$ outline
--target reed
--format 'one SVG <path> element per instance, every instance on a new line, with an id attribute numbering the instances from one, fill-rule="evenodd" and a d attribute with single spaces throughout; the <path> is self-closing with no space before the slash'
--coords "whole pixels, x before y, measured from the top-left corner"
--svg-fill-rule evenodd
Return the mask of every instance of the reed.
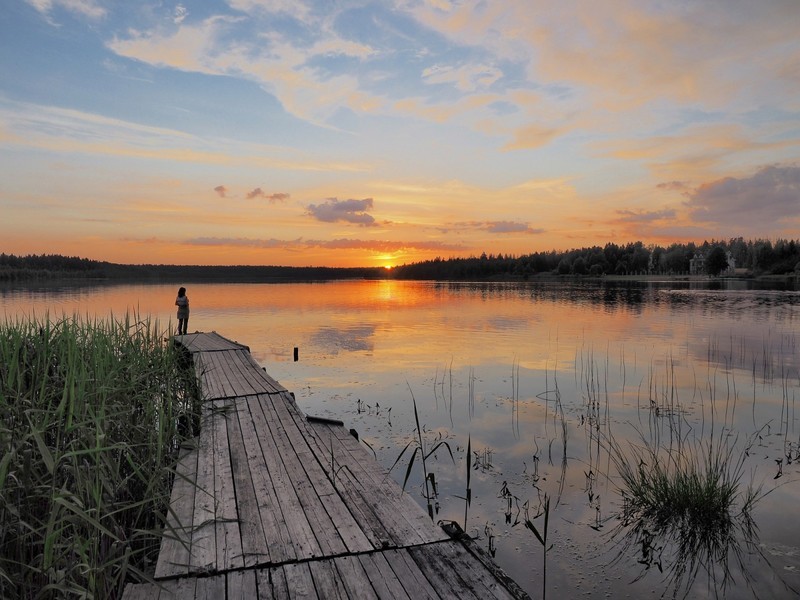
<path id="1" fill-rule="evenodd" d="M 547 551 L 552 548 L 552 544 L 548 547 L 547 537 L 548 539 L 548 528 L 550 513 L 550 499 L 546 493 L 543 502 L 537 514 L 533 518 L 529 518 L 527 505 L 525 511 L 525 520 L 524 518 L 525 527 L 531 531 L 542 546 L 543 550 L 542 591 L 542 596 L 543 600 L 546 598 L 546 594 L 547 586 L 546 582 L 547 578 Z M 543 515 L 544 519 L 542 529 L 537 528 L 533 520 Z"/>
<path id="2" fill-rule="evenodd" d="M 413 447 L 404 478 L 402 489 L 405 490 L 416 460 L 418 456 L 423 467 L 424 496 L 426 500 L 429 517 L 434 520 L 434 506 L 433 501 L 438 495 L 434 473 L 428 469 L 428 459 L 435 454 L 438 449 L 442 447 L 446 448 L 451 459 L 455 463 L 449 443 L 445 440 L 437 441 L 429 450 L 423 437 L 416 400 L 409 386 L 413 404 L 416 436 L 406 444 L 389 470 L 389 474 L 400 461 L 406 451 Z"/>
<path id="3" fill-rule="evenodd" d="M 128 316 L 121 320 L 82 320 L 74 316 L 56 321 L 31 319 L 0 324 L 0 524 L 0 598 L 98 597 L 120 598 L 125 582 L 147 580 L 158 549 L 171 486 L 170 466 L 183 439 L 193 434 L 199 412 L 196 383 L 185 359 L 165 339 L 157 324 Z"/>

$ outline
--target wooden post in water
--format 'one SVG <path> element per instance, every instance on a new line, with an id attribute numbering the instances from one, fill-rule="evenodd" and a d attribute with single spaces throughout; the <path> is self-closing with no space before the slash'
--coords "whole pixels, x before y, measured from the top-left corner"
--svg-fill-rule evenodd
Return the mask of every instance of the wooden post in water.
<path id="1" fill-rule="evenodd" d="M 294 362 L 297 362 L 299 359 L 299 351 L 298 347 L 294 347 Z"/>

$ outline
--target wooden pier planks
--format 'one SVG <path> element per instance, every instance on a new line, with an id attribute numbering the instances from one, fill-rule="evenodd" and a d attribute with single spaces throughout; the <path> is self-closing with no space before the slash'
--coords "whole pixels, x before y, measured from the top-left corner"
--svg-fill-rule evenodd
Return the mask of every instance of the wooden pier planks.
<path id="1" fill-rule="evenodd" d="M 361 599 L 379 598 L 392 600 L 406 598 L 436 600 L 443 598 L 513 600 L 525 595 L 514 594 L 484 571 L 475 568 L 475 564 L 462 558 L 460 542 L 453 540 L 406 549 L 396 549 L 358 555 L 334 557 L 224 573 L 213 576 L 196 578 L 192 577 L 127 586 L 122 600 L 153 599 L 198 600 L 205 598 L 233 598 L 304 598 L 328 600 L 332 598 Z"/>
<path id="2" fill-rule="evenodd" d="M 197 447 L 181 450 L 167 519 L 169 534 L 164 536 L 155 574 L 156 582 L 126 586 L 124 597 L 128 600 L 143 598 L 300 598 L 524 598 L 528 596 L 475 547 L 450 539 L 388 475 L 355 438 L 339 425 L 307 420 L 290 394 L 255 363 L 246 347 L 213 333 L 183 335 L 176 339 L 191 352 L 205 398 Z"/>
<path id="3" fill-rule="evenodd" d="M 155 573 L 155 577 L 163 577 L 175 572 L 188 572 L 191 544 L 198 452 L 196 448 L 184 447 L 180 449 L 178 462 L 176 466 L 170 502 L 170 510 L 166 518 L 166 526 L 162 540 Z"/>

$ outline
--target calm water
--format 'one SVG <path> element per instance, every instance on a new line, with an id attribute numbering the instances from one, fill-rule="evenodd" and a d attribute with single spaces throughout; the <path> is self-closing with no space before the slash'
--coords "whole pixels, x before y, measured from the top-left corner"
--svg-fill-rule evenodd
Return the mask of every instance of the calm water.
<path id="1" fill-rule="evenodd" d="M 542 595 L 543 547 L 525 523 L 526 516 L 542 531 L 544 497 L 550 498 L 546 593 L 551 597 L 659 597 L 668 587 L 670 544 L 662 540 L 626 545 L 620 518 L 624 504 L 609 447 L 611 440 L 626 452 L 632 442 L 690 450 L 708 442 L 728 447 L 743 460 L 742 490 L 751 482 L 770 492 L 757 502 L 754 513 L 757 537 L 728 552 L 733 579 L 719 595 L 729 598 L 796 597 L 779 580 L 799 588 L 800 425 L 795 411 L 800 389 L 800 292 L 750 289 L 745 284 L 710 290 L 708 284 L 666 283 L 631 286 L 552 284 L 462 284 L 379 281 L 266 285 L 186 285 L 192 308 L 188 331 L 215 331 L 249 346 L 256 360 L 291 391 L 306 414 L 336 418 L 355 429 L 388 470 L 406 445 L 413 444 L 392 469 L 392 476 L 402 484 L 415 443 L 414 401 L 417 406 L 425 449 L 446 441 L 426 465 L 434 473 L 438 494 L 432 501 L 437 518 L 464 523 L 468 439 L 472 449 L 471 499 L 465 528 L 534 598 Z M 127 312 L 158 319 L 163 329 L 175 328 L 174 300 L 177 286 L 127 285 L 90 287 L 0 288 L 0 312 L 7 318 L 32 315 L 54 319 L 66 314 L 123 317 Z M 713 559 L 716 584 L 701 565 L 688 597 L 714 597 L 723 580 L 719 554 Z M 422 464 L 415 463 L 405 489 L 425 507 Z"/>

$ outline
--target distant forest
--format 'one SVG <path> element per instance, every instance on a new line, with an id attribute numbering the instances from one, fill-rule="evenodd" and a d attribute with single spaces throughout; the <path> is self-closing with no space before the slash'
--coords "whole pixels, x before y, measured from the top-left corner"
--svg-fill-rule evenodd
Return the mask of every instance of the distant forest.
<path id="1" fill-rule="evenodd" d="M 281 266 L 216 266 L 147 264 L 143 265 L 127 265 L 59 255 L 36 255 L 18 256 L 2 253 L 0 257 L 0 282 L 63 279 L 150 282 L 254 282 L 313 281 L 340 279 L 385 277 L 385 269 L 376 268 L 285 267 Z"/>
<path id="2" fill-rule="evenodd" d="M 780 240 L 774 241 L 762 239 L 746 241 L 741 237 L 725 241 L 707 241 L 702 244 L 675 244 L 665 247 L 637 242 L 620 245 L 614 243 L 566 251 L 539 252 L 518 256 L 485 253 L 478 257 L 436 259 L 398 266 L 390 271 L 382 268 L 350 268 L 266 266 L 126 265 L 58 255 L 38 255 L 18 256 L 0 253 L 0 282 L 71 278 L 80 279 L 168 282 L 246 282 L 312 281 L 340 279 L 383 279 L 387 278 L 427 280 L 525 280 L 536 277 L 565 276 L 603 277 L 608 275 L 623 276 L 664 275 L 681 276 L 692 274 L 750 277 L 773 276 L 800 276 L 800 240 Z"/>
<path id="3" fill-rule="evenodd" d="M 523 280 L 542 275 L 602 276 L 607 275 L 627 276 L 664 275 L 681 276 L 690 274 L 692 258 L 702 258 L 703 269 L 695 274 L 717 276 L 721 274 L 745 277 L 771 276 L 794 276 L 800 268 L 800 241 L 780 239 L 774 242 L 763 239 L 745 241 L 742 237 L 725 241 L 706 241 L 699 245 L 674 243 L 667 247 L 655 245 L 645 246 L 641 241 L 620 245 L 614 243 L 562 252 L 557 251 L 541 252 L 520 256 L 483 254 L 479 257 L 437 259 L 401 266 L 394 269 L 393 277 L 407 279 L 440 279 L 444 280 L 497 279 Z"/>

